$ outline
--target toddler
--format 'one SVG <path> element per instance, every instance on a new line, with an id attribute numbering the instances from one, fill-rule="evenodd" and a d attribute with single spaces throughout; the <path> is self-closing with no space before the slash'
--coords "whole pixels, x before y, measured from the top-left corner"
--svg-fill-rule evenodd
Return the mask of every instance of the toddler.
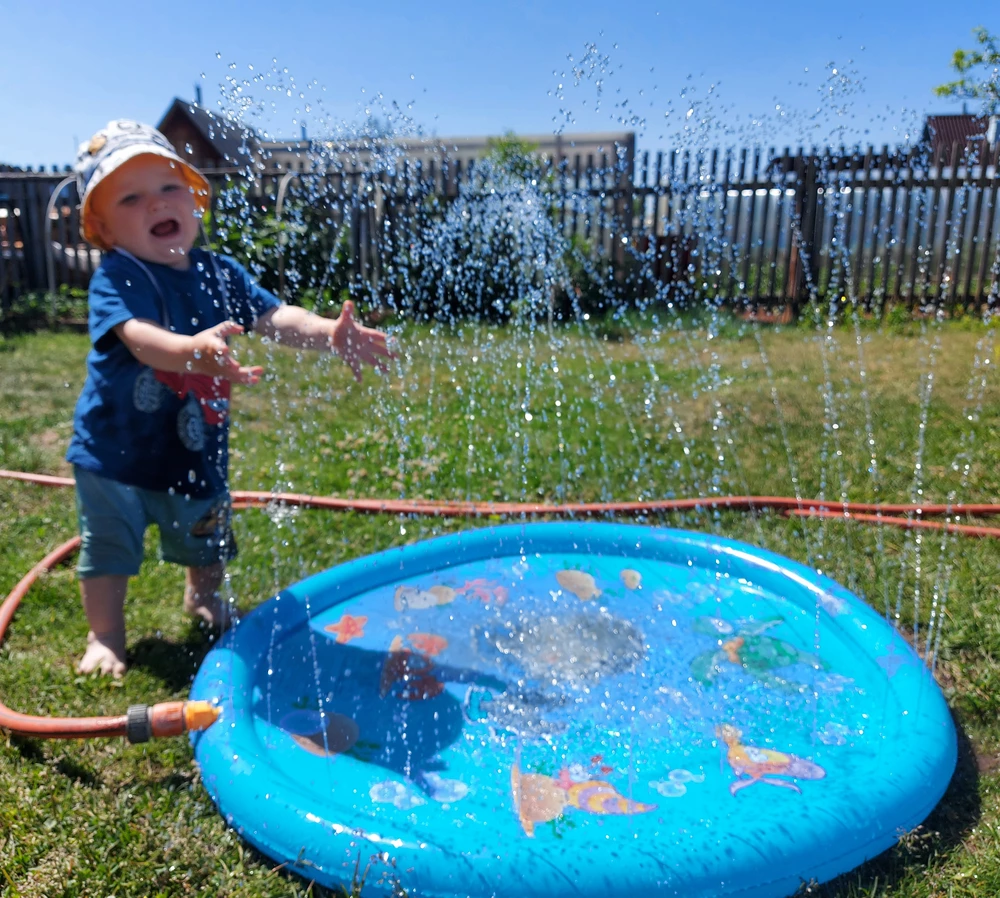
<path id="1" fill-rule="evenodd" d="M 360 381 L 364 364 L 383 370 L 390 354 L 384 333 L 359 325 L 349 300 L 335 321 L 286 304 L 257 284 L 236 260 L 195 247 L 211 190 L 203 174 L 180 158 L 160 132 L 139 122 L 114 121 L 81 146 L 75 168 L 81 200 L 81 227 L 84 239 L 106 252 L 89 288 L 89 350 L 86 381 L 77 404 L 67 459 L 74 467 L 81 548 L 77 572 L 90 633 L 78 671 L 122 676 L 127 665 L 123 607 L 129 577 L 139 572 L 145 530 L 151 522 L 159 525 L 161 558 L 186 567 L 185 611 L 212 625 L 227 625 L 227 608 L 218 593 L 226 563 L 235 556 L 227 481 L 230 384 L 256 384 L 263 369 L 238 363 L 226 339 L 249 329 L 290 346 L 337 352 Z"/>

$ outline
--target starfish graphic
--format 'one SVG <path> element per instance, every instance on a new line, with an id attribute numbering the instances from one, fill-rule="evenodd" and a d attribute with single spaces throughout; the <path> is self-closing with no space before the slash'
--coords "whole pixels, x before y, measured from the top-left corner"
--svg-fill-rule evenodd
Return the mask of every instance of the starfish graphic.
<path id="1" fill-rule="evenodd" d="M 337 634 L 336 643 L 344 644 L 356 638 L 364 637 L 364 627 L 368 620 L 367 616 L 354 616 L 344 613 L 337 623 L 325 626 L 325 631 Z"/>
<path id="2" fill-rule="evenodd" d="M 408 637 L 410 644 L 421 654 L 428 657 L 432 657 L 437 655 L 447 647 L 448 641 L 443 637 L 434 634 L 422 633 L 410 633 Z"/>
<path id="3" fill-rule="evenodd" d="M 895 651 L 895 643 L 890 643 L 887 650 L 887 654 L 876 658 L 877 662 L 886 672 L 888 678 L 890 679 L 894 677 L 900 667 L 910 664 L 911 660 L 904 655 L 897 655 Z"/>

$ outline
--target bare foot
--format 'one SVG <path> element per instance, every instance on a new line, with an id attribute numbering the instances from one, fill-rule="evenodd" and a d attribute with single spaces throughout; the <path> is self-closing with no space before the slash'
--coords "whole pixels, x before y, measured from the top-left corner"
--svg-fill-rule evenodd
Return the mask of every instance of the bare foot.
<path id="1" fill-rule="evenodd" d="M 119 680 L 126 672 L 125 654 L 125 634 L 115 634 L 99 639 L 92 630 L 87 636 L 88 645 L 85 653 L 77 667 L 77 672 L 81 674 L 88 674 L 96 671 L 103 675 L 110 675 Z"/>
<path id="2" fill-rule="evenodd" d="M 239 612 L 234 602 L 229 602 L 216 593 L 204 599 L 189 589 L 185 591 L 184 604 L 184 609 L 186 613 L 202 621 L 211 627 L 224 631 L 239 620 Z"/>

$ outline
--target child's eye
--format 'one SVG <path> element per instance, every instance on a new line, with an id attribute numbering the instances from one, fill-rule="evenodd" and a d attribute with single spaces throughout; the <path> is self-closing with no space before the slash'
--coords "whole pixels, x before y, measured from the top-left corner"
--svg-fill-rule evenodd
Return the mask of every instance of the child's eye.
<path id="1" fill-rule="evenodd" d="M 138 195 L 134 194 L 129 194 L 122 198 L 119 202 L 120 205 L 129 206 L 134 205 L 138 200 Z"/>
<path id="2" fill-rule="evenodd" d="M 164 185 L 161 192 L 167 193 L 176 191 L 180 189 L 180 186 L 174 183 Z"/>

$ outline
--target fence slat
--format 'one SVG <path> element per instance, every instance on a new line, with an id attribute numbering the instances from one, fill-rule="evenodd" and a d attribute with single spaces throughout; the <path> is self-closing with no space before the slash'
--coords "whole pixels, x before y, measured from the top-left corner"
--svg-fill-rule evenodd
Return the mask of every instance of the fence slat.
<path id="1" fill-rule="evenodd" d="M 992 155 L 992 167 L 993 171 L 992 188 L 984 223 L 984 233 L 978 275 L 977 305 L 981 306 L 986 298 L 986 277 L 987 267 L 993 254 L 991 250 L 993 229 L 993 223 L 996 217 L 996 205 L 998 189 L 1000 182 L 1000 141 L 998 141 Z M 1000 240 L 998 240 L 998 249 L 1000 249 Z"/>
<path id="2" fill-rule="evenodd" d="M 879 317 L 884 313 L 885 305 L 890 294 L 891 286 L 890 282 L 895 270 L 894 259 L 894 250 L 901 250 L 897 223 L 897 214 L 899 191 L 899 182 L 902 169 L 901 156 L 891 156 L 887 148 L 883 150 L 885 159 L 883 171 L 883 179 L 887 171 L 892 170 L 889 204 L 888 202 L 888 222 L 884 237 L 882 292 L 879 297 L 878 306 Z M 904 242 L 906 224 L 904 219 Z"/>
<path id="3" fill-rule="evenodd" d="M 963 250 L 968 256 L 962 293 L 966 306 L 970 305 L 972 293 L 972 279 L 976 266 L 976 256 L 977 248 L 983 252 L 987 250 L 979 242 L 981 216 L 983 205 L 983 196 L 985 192 L 986 177 L 990 160 L 990 154 L 988 148 L 980 147 L 977 153 L 977 160 L 979 164 L 979 175 L 974 190 L 974 203 L 968 238 L 967 250 L 963 244 Z M 973 181 L 971 169 L 969 175 L 969 182 Z M 964 245 L 965 237 L 963 233 L 962 237 Z"/>
<path id="4" fill-rule="evenodd" d="M 869 147 L 864 156 L 859 181 L 860 197 L 861 201 L 860 206 L 858 229 L 858 247 L 854 255 L 853 278 L 853 287 L 855 295 L 867 308 L 870 297 L 862 294 L 862 273 L 864 269 L 864 263 L 867 232 L 869 199 L 871 184 L 871 175 L 873 164 L 873 148 Z M 856 190 L 852 195 L 852 212 L 856 203 L 855 198 L 859 195 Z"/>
<path id="5" fill-rule="evenodd" d="M 960 151 L 961 143 L 953 142 L 950 166 L 950 178 L 948 184 L 944 219 L 942 226 L 940 261 L 933 266 L 938 273 L 938 299 L 946 307 L 950 309 L 954 298 L 953 286 L 955 282 L 957 273 L 949 263 L 949 245 L 953 228 L 953 221 L 955 194 L 958 186 L 958 174 L 963 155 Z"/>
<path id="6" fill-rule="evenodd" d="M 928 159 L 920 148 L 845 151 L 767 150 L 761 148 L 648 150 L 629 156 L 629 171 L 622 170 L 611 152 L 555 159 L 546 171 L 552 220 L 566 237 L 585 236 L 592 252 L 620 265 L 634 252 L 646 271 L 635 283 L 680 282 L 696 285 L 683 296 L 707 293 L 715 299 L 748 304 L 791 304 L 794 310 L 833 287 L 848 288 L 866 308 L 881 314 L 890 302 L 927 303 L 953 310 L 981 307 L 991 290 L 1000 222 L 1000 144 L 989 148 L 961 144 Z M 474 196 L 473 163 L 443 156 L 403 160 L 385 172 L 330 160 L 301 175 L 313 186 L 293 197 L 328 209 L 327 224 L 346 236 L 352 284 L 375 294 L 392 293 L 392 258 L 422 235 L 414 231 L 441 217 L 467 186 Z M 0 310 L 6 310 L 20 292 L 48 290 L 46 240 L 59 244 L 53 266 L 57 286 L 85 284 L 93 266 L 90 252 L 79 239 L 74 186 L 54 204 L 54 221 L 45 217 L 45 203 L 63 175 L 53 172 L 0 173 L 0 208 L 8 213 L 0 228 Z M 207 171 L 217 198 L 210 228 L 215 233 L 220 215 L 238 213 L 249 202 L 257 212 L 273 208 L 279 175 L 267 171 L 248 183 L 246 173 L 234 170 Z M 683 269 L 696 262 L 696 279 Z"/>

